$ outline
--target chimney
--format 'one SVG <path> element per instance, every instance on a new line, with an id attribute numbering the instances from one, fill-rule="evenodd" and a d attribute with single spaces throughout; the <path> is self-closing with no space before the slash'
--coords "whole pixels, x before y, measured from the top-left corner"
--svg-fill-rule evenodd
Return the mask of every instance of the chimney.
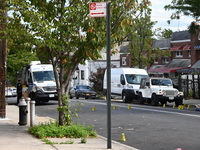
<path id="1" fill-rule="evenodd" d="M 199 31 L 199 29 L 195 29 L 195 31 L 192 35 L 191 33 L 191 66 L 193 66 L 196 62 L 198 57 L 197 56 L 196 50 L 195 47 L 198 43 Z"/>

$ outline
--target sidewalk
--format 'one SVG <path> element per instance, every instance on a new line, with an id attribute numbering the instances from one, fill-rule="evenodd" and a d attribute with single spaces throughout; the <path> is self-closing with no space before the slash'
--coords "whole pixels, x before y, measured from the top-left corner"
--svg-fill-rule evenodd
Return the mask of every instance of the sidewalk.
<path id="1" fill-rule="evenodd" d="M 28 133 L 28 128 L 30 127 L 29 122 L 28 120 L 27 123 L 29 123 L 25 126 L 20 126 L 18 125 L 19 119 L 19 110 L 18 106 L 11 105 L 7 105 L 6 108 L 6 118 L 4 119 L 0 119 L 0 140 L 1 150 L 67 150 L 65 149 L 72 150 L 106 150 L 107 148 L 107 139 L 103 137 L 99 136 L 97 138 L 91 139 L 88 138 L 86 144 L 80 144 L 80 139 L 73 139 L 71 140 L 75 142 L 72 144 L 56 144 L 52 146 L 47 144 L 45 144 L 39 139 Z M 120 143 L 118 142 L 112 141 L 112 149 L 115 150 L 136 150 L 136 149 Z M 36 116 L 35 121 L 36 119 L 36 124 L 39 123 L 43 122 L 47 122 L 52 118 L 44 117 L 40 117 Z M 49 140 L 53 142 L 57 142 L 59 143 L 68 141 L 71 139 L 65 138 L 50 138 Z"/>
<path id="2" fill-rule="evenodd" d="M 39 139 L 28 133 L 29 123 L 25 126 L 20 126 L 18 125 L 19 119 L 19 110 L 18 106 L 11 105 L 7 105 L 6 108 L 6 118 L 4 119 L 0 119 L 0 140 L 1 150 L 54 150 L 67 150 L 65 149 L 72 150 L 106 150 L 107 148 L 107 139 L 103 137 L 99 136 L 97 138 L 91 139 L 87 139 L 87 143 L 85 144 L 80 144 L 80 139 L 73 139 L 71 140 L 75 142 L 72 144 L 56 144 L 52 146 L 47 144 L 45 144 Z M 112 149 L 115 150 L 136 150 L 135 148 L 122 144 L 118 142 L 112 141 Z M 196 106 L 194 105 L 200 104 L 200 100 L 184 100 L 183 102 L 184 104 L 191 105 L 191 110 L 195 110 Z M 52 118 L 44 117 L 40 117 L 36 116 L 36 124 L 43 122 L 47 122 Z M 50 138 L 49 140 L 53 142 L 57 142 L 59 143 L 68 141 L 71 139 L 65 138 Z M 169 105 L 173 105 L 172 103 Z"/>
<path id="3" fill-rule="evenodd" d="M 189 99 L 187 100 L 183 100 L 183 104 L 186 104 L 186 108 L 189 104 L 190 106 L 190 108 L 188 109 L 193 110 L 195 111 L 197 109 L 196 105 L 199 105 L 200 107 L 200 99 Z M 174 102 L 172 103 L 167 103 L 167 105 L 172 106 L 175 104 Z"/>

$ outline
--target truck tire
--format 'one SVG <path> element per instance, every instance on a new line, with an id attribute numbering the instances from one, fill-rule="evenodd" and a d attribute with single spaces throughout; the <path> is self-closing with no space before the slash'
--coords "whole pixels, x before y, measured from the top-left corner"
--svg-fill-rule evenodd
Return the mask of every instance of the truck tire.
<path id="1" fill-rule="evenodd" d="M 151 104 L 153 106 L 157 106 L 159 102 L 157 97 L 156 94 L 154 94 L 152 95 Z"/>
<path id="2" fill-rule="evenodd" d="M 69 95 L 70 99 L 73 99 L 73 97 L 70 93 Z"/>
<path id="3" fill-rule="evenodd" d="M 123 92 L 122 97 L 122 99 L 124 103 L 128 103 L 129 101 L 127 96 L 125 92 Z"/>
<path id="4" fill-rule="evenodd" d="M 175 99 L 175 104 L 177 108 L 179 105 L 183 105 L 183 99 L 182 98 L 180 99 Z"/>
<path id="5" fill-rule="evenodd" d="M 144 104 L 144 100 L 142 96 L 142 93 L 139 93 L 138 96 L 138 103 L 140 104 Z"/>
<path id="6" fill-rule="evenodd" d="M 167 104 L 167 101 L 166 100 L 162 100 L 160 101 L 161 105 L 162 106 Z"/>

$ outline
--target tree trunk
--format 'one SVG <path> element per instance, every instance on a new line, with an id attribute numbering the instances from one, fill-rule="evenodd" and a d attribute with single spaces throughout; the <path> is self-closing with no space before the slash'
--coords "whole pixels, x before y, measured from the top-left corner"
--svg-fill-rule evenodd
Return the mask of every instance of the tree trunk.
<path id="1" fill-rule="evenodd" d="M 5 91 L 6 75 L 6 59 L 7 55 L 6 50 L 7 46 L 7 42 L 5 38 L 6 21 L 6 7 L 5 9 L 6 1 L 4 0 L 0 0 L 0 10 L 4 10 L 0 12 L 2 12 L 2 14 L 0 14 L 0 30 L 1 34 L 0 35 L 1 39 L 0 40 L 0 116 L 1 118 L 5 118 L 6 116 L 6 108 L 5 95 Z"/>

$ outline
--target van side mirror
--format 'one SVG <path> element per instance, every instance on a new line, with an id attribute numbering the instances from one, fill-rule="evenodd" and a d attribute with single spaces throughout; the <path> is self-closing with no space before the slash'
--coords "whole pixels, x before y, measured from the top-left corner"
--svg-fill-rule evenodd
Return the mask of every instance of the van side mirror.
<path id="1" fill-rule="evenodd" d="M 123 85 L 125 85 L 125 78 L 123 74 L 120 76 L 120 83 Z"/>
<path id="2" fill-rule="evenodd" d="M 28 82 L 31 83 L 32 83 L 30 78 L 28 78 Z"/>
<path id="3" fill-rule="evenodd" d="M 121 84 L 124 85 L 125 85 L 125 80 L 121 80 Z"/>

